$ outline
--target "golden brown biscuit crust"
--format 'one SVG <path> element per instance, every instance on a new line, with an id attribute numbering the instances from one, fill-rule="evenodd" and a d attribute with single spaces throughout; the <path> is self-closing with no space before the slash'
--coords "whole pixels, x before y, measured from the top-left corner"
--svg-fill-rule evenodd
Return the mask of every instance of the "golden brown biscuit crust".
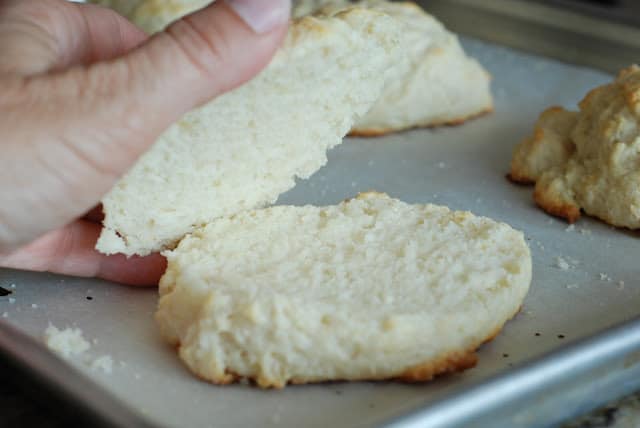
<path id="1" fill-rule="evenodd" d="M 578 206 L 566 203 L 557 198 L 554 198 L 554 193 L 549 193 L 541 189 L 540 186 L 536 186 L 534 193 L 534 200 L 539 207 L 549 214 L 564 219 L 571 224 L 575 223 L 581 216 L 581 211 Z"/>
<path id="2" fill-rule="evenodd" d="M 355 137 L 368 138 L 379 137 L 395 133 L 407 131 L 414 129 L 433 128 L 443 126 L 458 126 L 463 124 L 468 121 L 472 120 L 491 113 L 495 110 L 491 107 L 489 108 L 474 114 L 467 116 L 450 120 L 402 128 L 356 128 L 351 130 L 348 135 L 350 137 Z"/>

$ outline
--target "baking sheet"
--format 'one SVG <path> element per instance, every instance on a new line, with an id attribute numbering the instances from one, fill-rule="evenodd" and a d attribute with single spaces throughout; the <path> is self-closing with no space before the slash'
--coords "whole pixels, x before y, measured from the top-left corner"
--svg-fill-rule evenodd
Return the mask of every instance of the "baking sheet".
<path id="1" fill-rule="evenodd" d="M 508 371 L 526 361 L 625 320 L 633 319 L 640 311 L 640 279 L 637 262 L 638 236 L 632 232 L 617 230 L 591 219 L 582 219 L 574 228 L 539 211 L 532 203 L 532 188 L 513 185 L 505 179 L 513 146 L 530 132 L 539 112 L 553 103 L 573 107 L 586 91 L 611 79 L 608 75 L 465 38 L 465 47 L 493 73 L 496 112 L 460 127 L 418 130 L 378 139 L 350 139 L 330 153 L 328 166 L 281 197 L 279 204 L 333 204 L 360 191 L 375 189 L 409 202 L 438 203 L 503 220 L 526 233 L 534 260 L 533 283 L 522 311 L 495 340 L 481 349 L 477 368 L 423 385 L 360 382 L 288 387 L 282 391 L 263 391 L 244 385 L 217 387 L 195 379 L 183 368 L 172 349 L 163 343 L 152 320 L 157 298 L 155 290 L 130 288 L 95 280 L 64 278 L 52 275 L 0 270 L 0 285 L 15 292 L 0 299 L 0 313 L 6 320 L 34 337 L 41 337 L 49 322 L 60 328 L 77 325 L 94 344 L 85 359 L 73 363 L 106 389 L 162 427 L 310 426 L 357 427 L 375 426 L 419 408 L 456 388 Z M 87 361 L 106 354 L 114 359 L 112 374 L 89 369 Z M 566 271 L 558 267 L 558 256 L 571 265 Z"/>

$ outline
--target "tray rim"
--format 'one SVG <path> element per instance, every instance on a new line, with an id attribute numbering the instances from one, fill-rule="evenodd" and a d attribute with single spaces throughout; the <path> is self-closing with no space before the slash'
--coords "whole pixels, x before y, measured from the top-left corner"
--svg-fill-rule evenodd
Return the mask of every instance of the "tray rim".
<path id="1" fill-rule="evenodd" d="M 396 428 L 489 426 L 484 424 L 475 425 L 475 419 L 502 412 L 501 420 L 493 422 L 492 427 L 513 427 L 517 426 L 536 427 L 549 426 L 580 415 L 640 388 L 640 317 L 604 329 L 594 335 L 571 342 L 547 353 L 470 385 L 459 386 L 426 406 L 386 422 L 383 426 Z M 540 394 L 545 394 L 550 389 L 554 389 L 554 395 L 561 393 L 566 397 L 577 396 L 571 402 L 559 400 L 546 420 L 540 418 L 540 412 L 527 416 L 527 412 L 532 406 L 539 405 Z M 621 365 L 624 369 L 623 379 L 615 370 L 602 370 Z M 585 397 L 589 397 L 589 403 L 584 402 Z"/>

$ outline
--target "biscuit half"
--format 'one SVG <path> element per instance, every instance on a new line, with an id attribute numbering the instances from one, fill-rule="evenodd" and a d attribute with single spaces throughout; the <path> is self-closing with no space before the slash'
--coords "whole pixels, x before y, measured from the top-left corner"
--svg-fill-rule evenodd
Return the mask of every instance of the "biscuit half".
<path id="1" fill-rule="evenodd" d="M 522 234 L 502 223 L 433 205 L 410 205 L 382 194 L 368 193 L 334 206 L 281 206 L 247 212 L 217 220 L 183 239 L 176 249 L 166 253 L 169 267 L 160 284 L 160 302 L 156 317 L 165 339 L 178 347 L 180 358 L 197 376 L 217 384 L 227 384 L 243 378 L 253 380 L 262 387 L 283 387 L 288 383 L 304 383 L 337 380 L 379 380 L 426 381 L 439 374 L 460 371 L 476 365 L 475 349 L 495 336 L 521 306 L 531 281 L 531 256 Z"/>

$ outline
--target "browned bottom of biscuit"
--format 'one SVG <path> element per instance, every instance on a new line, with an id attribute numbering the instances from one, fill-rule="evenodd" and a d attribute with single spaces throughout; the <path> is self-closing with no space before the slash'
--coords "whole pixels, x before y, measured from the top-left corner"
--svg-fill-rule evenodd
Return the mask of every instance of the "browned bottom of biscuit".
<path id="1" fill-rule="evenodd" d="M 513 170 L 505 175 L 506 179 L 515 184 L 522 185 L 531 185 L 535 184 L 535 180 L 523 175 L 519 175 L 518 173 Z"/>
<path id="2" fill-rule="evenodd" d="M 536 204 L 545 212 L 553 216 L 561 218 L 572 224 L 576 222 L 581 216 L 581 208 L 571 204 L 563 203 L 553 198 L 536 188 L 534 191 L 533 198 Z M 522 185 L 532 185 L 536 184 L 536 181 L 529 178 L 529 177 L 518 175 L 518 173 L 512 169 L 510 173 L 506 174 L 506 179 L 515 184 Z"/>
<path id="3" fill-rule="evenodd" d="M 566 220 L 571 224 L 575 223 L 580 218 L 581 214 L 580 207 L 573 205 L 561 202 L 550 197 L 536 188 L 534 192 L 534 199 L 537 205 L 549 214 Z"/>
<path id="4" fill-rule="evenodd" d="M 350 137 L 355 137 L 370 138 L 384 136 L 389 134 L 407 131 L 414 129 L 427 128 L 433 128 L 443 126 L 458 126 L 470 120 L 492 113 L 495 109 L 491 107 L 476 113 L 464 117 L 438 122 L 431 123 L 424 125 L 419 125 L 400 128 L 356 128 L 351 130 L 348 135 Z"/>
<path id="5" fill-rule="evenodd" d="M 406 382 L 422 382 L 431 380 L 436 376 L 459 372 L 472 368 L 477 364 L 478 358 L 475 349 L 464 352 L 453 352 L 442 358 L 424 363 L 410 368 L 395 378 L 395 379 Z"/>

